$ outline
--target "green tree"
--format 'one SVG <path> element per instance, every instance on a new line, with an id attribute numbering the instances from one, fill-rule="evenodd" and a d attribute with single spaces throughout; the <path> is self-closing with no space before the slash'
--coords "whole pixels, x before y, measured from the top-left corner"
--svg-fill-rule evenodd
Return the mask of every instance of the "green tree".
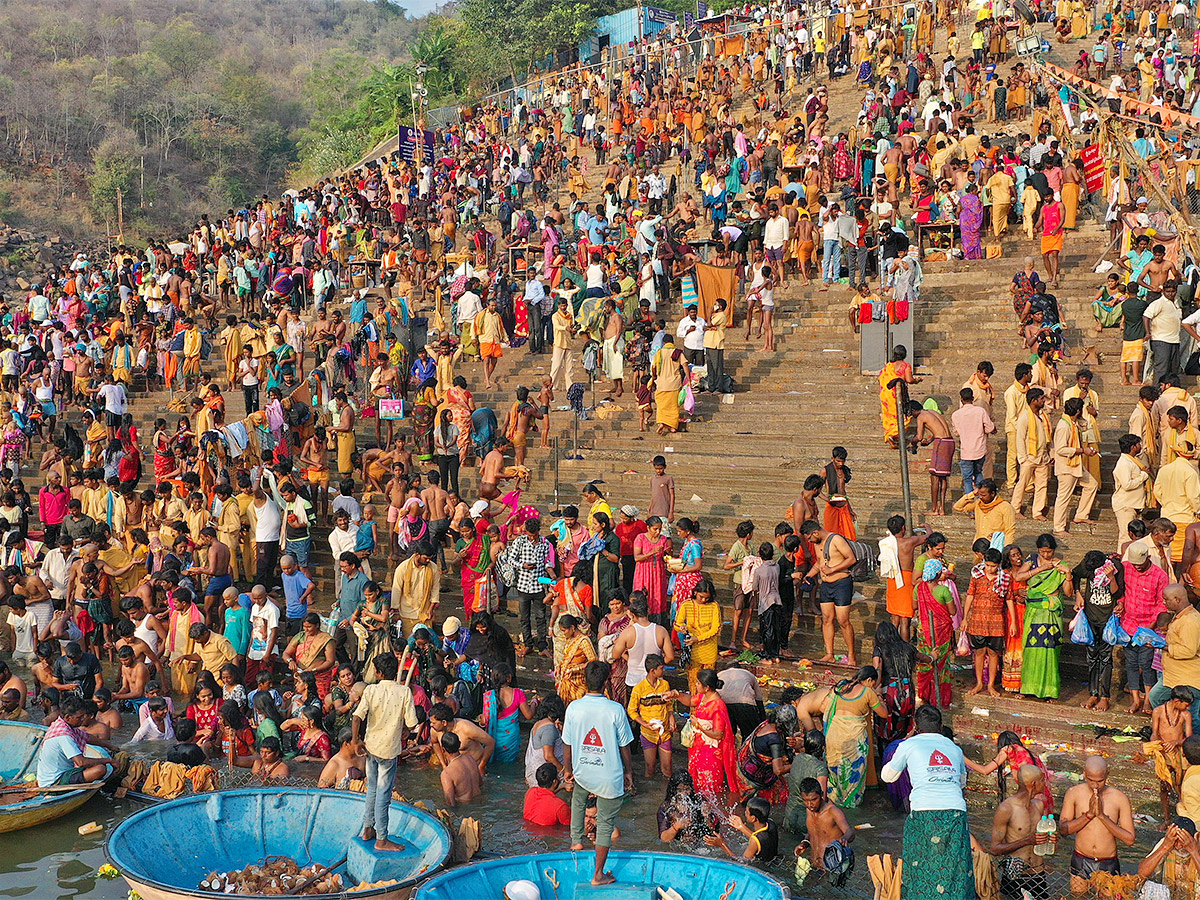
<path id="1" fill-rule="evenodd" d="M 132 208 L 138 169 L 138 151 L 132 134 L 121 133 L 104 139 L 93 156 L 92 170 L 88 177 L 92 208 L 97 216 L 115 220 L 121 207 L 126 217 Z"/>

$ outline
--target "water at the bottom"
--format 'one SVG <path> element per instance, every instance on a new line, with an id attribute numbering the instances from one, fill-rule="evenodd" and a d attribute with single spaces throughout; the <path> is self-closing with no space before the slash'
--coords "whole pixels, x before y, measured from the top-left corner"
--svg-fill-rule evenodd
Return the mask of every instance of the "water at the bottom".
<path id="1" fill-rule="evenodd" d="M 104 880 L 96 872 L 107 861 L 104 850 L 105 838 L 120 821 L 145 806 L 100 795 L 73 814 L 38 828 L 0 835 L 0 897 L 81 898 L 88 900 L 126 900 L 128 888 L 123 879 Z M 505 856 L 568 849 L 567 829 L 542 829 L 527 825 L 520 816 L 525 788 L 522 763 L 507 765 L 492 764 L 485 782 L 484 797 L 456 813 L 475 817 L 481 822 L 484 853 Z M 798 898 L 869 897 L 873 895 L 864 859 L 868 853 L 886 852 L 899 856 L 902 822 L 879 792 L 871 791 L 863 808 L 848 812 L 852 824 L 870 822 L 874 828 L 857 831 L 855 844 L 860 860 L 846 887 L 835 891 L 813 877 L 797 890 L 792 878 L 794 837 L 781 832 L 781 860 L 769 870 L 791 888 Z M 664 845 L 658 840 L 656 814 L 666 788 L 662 777 L 646 782 L 639 772 L 635 796 L 626 804 L 618 821 L 620 836 L 615 849 L 690 852 L 706 855 L 720 853 L 705 846 Z M 422 763 L 400 767 L 396 788 L 411 801 L 422 800 L 431 807 L 443 805 L 437 773 Z M 83 837 L 77 833 L 78 827 L 93 820 L 105 827 L 103 832 Z M 316 774 L 315 766 L 293 766 L 294 775 Z M 735 851 L 745 846 L 742 837 L 726 834 Z M 249 773 L 242 771 L 240 781 L 244 783 Z M 476 900 L 501 900 L 497 898 L 472 898 Z"/>

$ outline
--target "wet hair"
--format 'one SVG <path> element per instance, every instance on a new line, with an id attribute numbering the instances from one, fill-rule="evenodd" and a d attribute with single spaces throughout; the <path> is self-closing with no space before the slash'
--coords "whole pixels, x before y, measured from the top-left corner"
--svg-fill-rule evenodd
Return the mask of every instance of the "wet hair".
<path id="1" fill-rule="evenodd" d="M 442 747 L 446 752 L 454 754 L 459 752 L 461 748 L 461 741 L 458 735 L 451 731 L 447 731 L 441 736 L 440 741 Z"/>

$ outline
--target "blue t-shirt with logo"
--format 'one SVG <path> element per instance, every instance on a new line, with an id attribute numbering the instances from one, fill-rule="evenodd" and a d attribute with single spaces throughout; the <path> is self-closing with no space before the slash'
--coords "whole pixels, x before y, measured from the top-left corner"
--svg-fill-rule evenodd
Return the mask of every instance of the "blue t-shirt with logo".
<path id="1" fill-rule="evenodd" d="M 588 694 L 571 703 L 566 712 L 562 735 L 563 742 L 572 748 L 572 768 L 576 786 L 607 800 L 624 796 L 624 768 L 620 749 L 631 743 L 633 736 L 625 710 L 621 705 L 601 695 Z"/>
<path id="2" fill-rule="evenodd" d="M 910 804 L 912 811 L 947 810 L 967 811 L 962 789 L 966 782 L 966 766 L 963 752 L 953 741 L 940 734 L 921 733 L 902 741 L 881 773 L 884 781 L 894 782 L 904 770 L 908 772 L 912 788 Z"/>

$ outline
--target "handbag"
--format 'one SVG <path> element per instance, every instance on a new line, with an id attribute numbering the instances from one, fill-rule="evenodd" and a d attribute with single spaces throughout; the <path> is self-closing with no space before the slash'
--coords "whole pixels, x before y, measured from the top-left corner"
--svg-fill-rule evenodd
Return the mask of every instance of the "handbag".
<path id="1" fill-rule="evenodd" d="M 1094 635 L 1089 622 L 1083 610 L 1079 610 L 1071 623 L 1071 642 L 1077 644 L 1090 646 L 1095 643 Z"/>
<path id="2" fill-rule="evenodd" d="M 1103 640 L 1108 644 L 1112 646 L 1125 646 L 1131 644 L 1131 637 L 1124 629 L 1121 624 L 1119 619 L 1114 613 L 1108 621 L 1103 631 L 1102 636 Z"/>

